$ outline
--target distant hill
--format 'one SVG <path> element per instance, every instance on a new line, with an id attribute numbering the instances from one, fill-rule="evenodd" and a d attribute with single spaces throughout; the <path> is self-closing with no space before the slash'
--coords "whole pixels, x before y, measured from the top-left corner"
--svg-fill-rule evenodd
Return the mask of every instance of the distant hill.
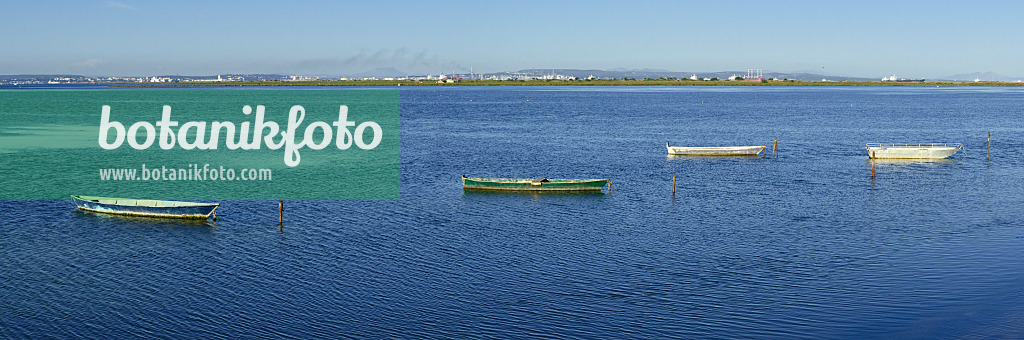
<path id="1" fill-rule="evenodd" d="M 284 79 L 289 77 L 287 75 L 277 74 L 221 74 L 222 77 L 244 77 L 247 79 L 262 79 L 267 80 Z M 216 75 L 214 75 L 213 78 L 216 78 Z"/>
<path id="2" fill-rule="evenodd" d="M 597 78 L 613 78 L 618 79 L 627 78 L 642 79 L 649 78 L 653 79 L 664 78 L 688 78 L 695 74 L 698 78 L 713 78 L 726 79 L 734 75 L 742 77 L 746 77 L 746 71 L 692 72 L 677 72 L 653 69 L 626 70 L 618 69 L 609 70 L 579 69 L 525 69 L 514 72 L 488 73 L 483 76 L 497 75 L 520 74 L 532 76 L 539 76 L 551 74 L 557 74 L 585 78 L 592 75 Z M 810 73 L 797 73 L 763 72 L 762 77 L 795 80 L 818 81 L 824 79 L 840 81 L 842 80 L 861 81 L 879 80 L 874 78 L 848 77 L 834 76 Z"/>
<path id="3" fill-rule="evenodd" d="M 614 68 L 607 71 L 620 72 L 645 72 L 649 73 L 664 72 L 672 72 L 667 70 L 661 69 L 652 69 L 648 68 L 640 69 L 634 69 L 618 68 Z"/>
<path id="4" fill-rule="evenodd" d="M 42 81 L 49 80 L 55 78 L 84 78 L 80 75 L 68 75 L 46 74 L 21 74 L 19 75 L 0 75 L 0 80 L 38 80 Z"/>
<path id="5" fill-rule="evenodd" d="M 979 72 L 959 74 L 942 77 L 946 80 L 965 81 L 972 81 L 975 79 L 979 79 L 981 81 L 1016 81 L 1024 79 L 1024 77 L 1012 77 L 1001 75 L 990 71 L 988 72 Z"/>
<path id="6" fill-rule="evenodd" d="M 160 78 L 183 79 L 202 81 L 211 81 L 216 80 L 219 78 L 227 80 L 232 79 L 236 80 L 243 79 L 246 81 L 268 81 L 287 80 L 290 76 L 279 74 L 228 74 L 206 75 L 175 75 L 169 74 L 167 75 L 158 75 L 154 77 Z"/>
<path id="7" fill-rule="evenodd" d="M 619 79 L 628 78 L 640 80 L 665 78 L 686 79 L 694 75 L 699 78 L 711 78 L 726 79 L 733 75 L 743 77 L 747 76 L 746 70 L 738 71 L 697 72 L 693 71 L 671 71 L 660 69 L 632 69 L 618 68 L 606 70 L 592 69 L 524 69 L 516 71 L 497 72 L 474 74 L 472 78 L 468 73 L 461 73 L 456 76 L 468 79 L 478 79 L 482 77 L 514 78 L 541 77 L 552 75 L 570 76 L 582 79 L 591 76 L 603 79 Z M 769 78 L 809 81 L 820 81 L 824 79 L 835 81 L 879 81 L 881 78 L 850 77 L 820 74 L 812 72 L 763 72 L 763 78 Z M 65 74 L 19 74 L 15 75 L 0 75 L 0 82 L 46 82 L 55 78 L 69 78 L 73 81 L 88 82 L 107 78 Z M 972 81 L 976 79 L 983 81 L 997 81 L 1016 82 L 1024 78 L 1001 75 L 990 71 L 958 74 L 926 79 L 928 81 Z M 370 78 L 397 78 L 411 76 L 426 76 L 403 72 L 392 67 L 385 67 L 357 73 L 338 75 L 320 75 L 321 78 L 336 78 L 340 76 L 353 79 Z M 247 81 L 260 80 L 289 80 L 292 76 L 279 74 L 219 74 L 224 79 L 243 79 Z M 215 80 L 217 75 L 190 76 L 186 75 L 161 75 L 156 77 L 191 80 Z"/>

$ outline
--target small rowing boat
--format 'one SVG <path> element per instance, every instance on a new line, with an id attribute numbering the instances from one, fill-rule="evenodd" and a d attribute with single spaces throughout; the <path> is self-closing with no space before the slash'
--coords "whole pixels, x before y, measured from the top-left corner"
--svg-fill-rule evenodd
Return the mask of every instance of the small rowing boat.
<path id="1" fill-rule="evenodd" d="M 765 151 L 766 146 L 737 146 L 715 147 L 689 147 L 671 146 L 666 141 L 666 145 L 669 155 L 711 156 L 756 156 Z"/>
<path id="2" fill-rule="evenodd" d="M 206 219 L 215 211 L 219 204 L 175 201 L 154 200 L 119 198 L 71 195 L 72 201 L 79 210 L 99 213 L 148 217 L 194 219 Z"/>
<path id="3" fill-rule="evenodd" d="M 610 179 L 553 179 L 541 178 L 527 179 L 505 178 L 479 178 L 467 177 L 463 175 L 462 180 L 464 189 L 493 190 L 532 191 L 587 191 L 591 190 L 598 191 L 602 190 L 604 186 L 609 183 Z"/>
<path id="4" fill-rule="evenodd" d="M 867 143 L 866 146 L 869 158 L 888 159 L 941 159 L 950 157 L 958 151 L 963 150 L 963 144 L 959 143 Z"/>

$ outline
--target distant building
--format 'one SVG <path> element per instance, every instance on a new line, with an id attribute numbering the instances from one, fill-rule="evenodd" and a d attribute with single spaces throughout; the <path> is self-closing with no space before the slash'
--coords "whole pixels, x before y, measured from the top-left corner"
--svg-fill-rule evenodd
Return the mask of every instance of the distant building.
<path id="1" fill-rule="evenodd" d="M 894 75 L 892 75 L 888 77 L 883 77 L 881 81 L 884 82 L 922 82 L 925 80 L 923 79 L 902 78 L 898 78 Z"/>
<path id="2" fill-rule="evenodd" d="M 761 69 L 756 69 L 750 68 L 752 69 L 747 69 L 747 74 L 745 78 L 744 76 L 744 80 L 755 81 L 761 81 L 763 78 L 763 70 Z"/>

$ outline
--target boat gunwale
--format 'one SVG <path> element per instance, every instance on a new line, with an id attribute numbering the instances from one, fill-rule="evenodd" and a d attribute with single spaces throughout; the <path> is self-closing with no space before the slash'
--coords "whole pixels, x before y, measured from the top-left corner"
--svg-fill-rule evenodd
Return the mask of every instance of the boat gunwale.
<path id="1" fill-rule="evenodd" d="M 907 149 L 943 149 L 950 148 L 961 149 L 965 146 L 961 143 L 944 143 L 938 142 L 936 143 L 866 143 L 866 149 L 878 148 Z"/>
<path id="2" fill-rule="evenodd" d="M 528 184 L 538 182 L 538 180 L 542 180 L 548 183 L 573 184 L 574 183 L 588 183 L 606 181 L 610 181 L 610 179 L 560 179 L 538 178 L 481 178 L 462 176 L 463 180 L 469 180 L 477 182 L 497 183 L 508 184 Z"/>
<path id="3" fill-rule="evenodd" d="M 219 203 L 208 203 L 181 201 L 141 199 L 121 198 L 109 197 L 73 195 L 70 195 L 73 200 L 78 200 L 107 205 L 130 207 L 172 208 L 197 207 L 219 206 Z M 139 202 L 150 203 L 168 203 L 171 205 L 155 205 L 139 204 Z M 105 201 L 114 201 L 113 203 Z M 125 203 L 121 203 L 121 201 L 125 201 Z M 133 204 L 127 202 L 135 202 Z"/>
<path id="4" fill-rule="evenodd" d="M 697 147 L 675 146 L 670 146 L 669 144 L 668 148 L 677 148 L 699 150 L 738 150 L 759 149 L 763 149 L 767 146 L 732 146 L 710 147 Z"/>

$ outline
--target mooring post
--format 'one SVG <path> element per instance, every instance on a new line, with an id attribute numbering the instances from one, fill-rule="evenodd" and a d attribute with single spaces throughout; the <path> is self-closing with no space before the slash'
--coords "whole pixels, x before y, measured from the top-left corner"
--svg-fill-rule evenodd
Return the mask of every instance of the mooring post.
<path id="1" fill-rule="evenodd" d="M 773 154 L 774 158 L 778 158 L 777 149 L 777 138 L 776 136 L 773 145 Z"/>
<path id="2" fill-rule="evenodd" d="M 672 194 L 673 198 L 675 196 L 676 182 L 676 174 L 673 174 L 672 179 Z"/>
<path id="3" fill-rule="evenodd" d="M 283 201 L 279 201 L 279 225 L 283 224 Z"/>
<path id="4" fill-rule="evenodd" d="M 871 170 L 871 177 L 874 178 L 875 176 L 875 153 L 876 152 L 872 151 L 870 156 L 871 160 L 872 167 Z"/>
<path id="5" fill-rule="evenodd" d="M 989 130 L 988 135 L 988 144 L 986 154 L 986 158 L 988 161 L 990 156 L 991 140 L 991 133 Z"/>

